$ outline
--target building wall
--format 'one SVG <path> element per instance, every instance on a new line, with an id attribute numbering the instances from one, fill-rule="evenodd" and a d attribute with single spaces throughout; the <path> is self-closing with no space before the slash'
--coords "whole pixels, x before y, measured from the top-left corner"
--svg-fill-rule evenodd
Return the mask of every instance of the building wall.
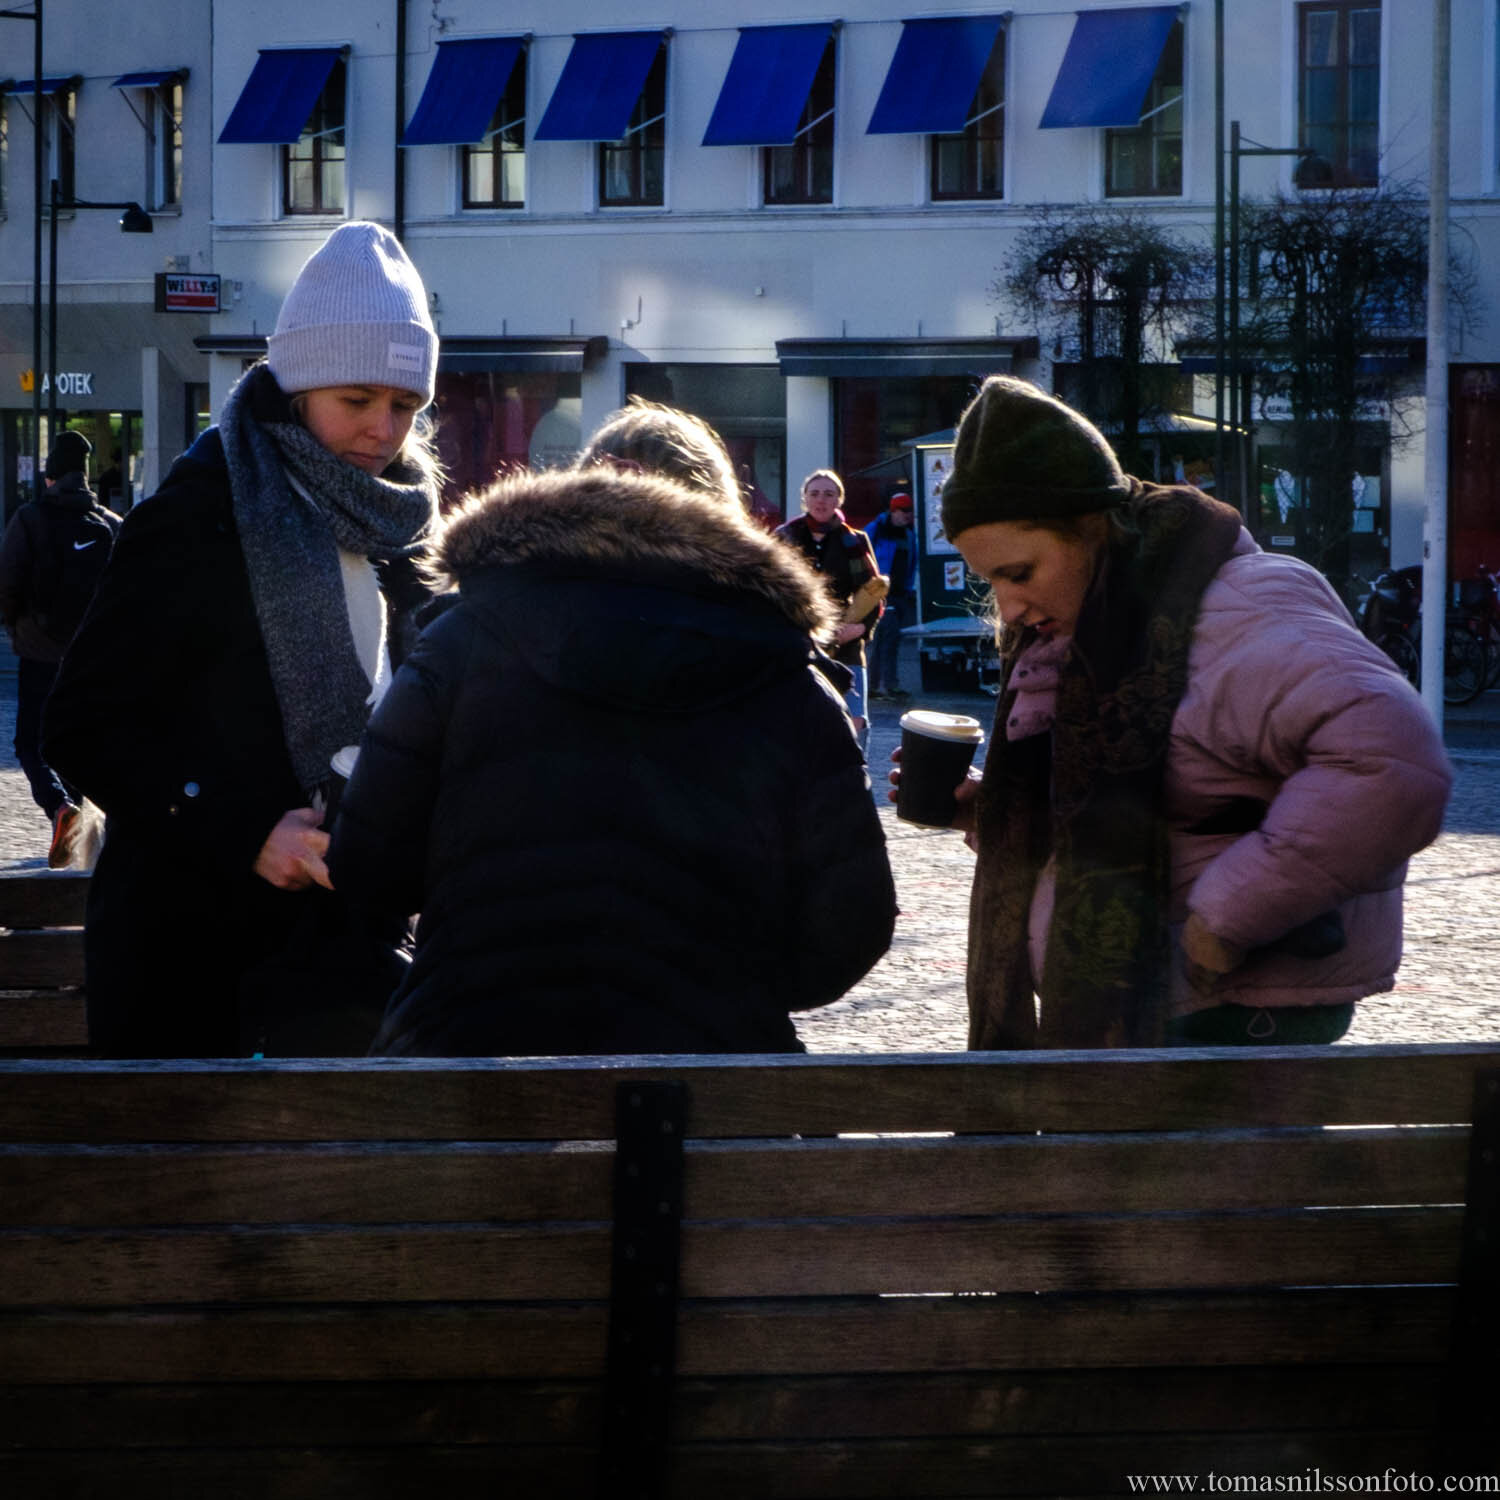
<path id="1" fill-rule="evenodd" d="M 152 213 L 152 234 L 121 234 L 118 211 L 77 210 L 60 214 L 57 227 L 57 364 L 60 372 L 90 375 L 93 395 L 58 394 L 58 404 L 72 416 L 119 411 L 141 412 L 138 491 L 149 494 L 168 459 L 182 448 L 189 386 L 208 380 L 208 362 L 192 341 L 209 327 L 207 316 L 156 313 L 154 274 L 167 269 L 210 272 L 216 263 L 210 216 L 211 33 L 209 8 L 197 0 L 152 0 L 151 5 L 122 5 L 113 0 L 51 0 L 44 10 L 44 75 L 83 75 L 76 99 L 74 197 L 91 201 L 148 201 L 146 132 L 114 80 L 126 73 L 184 68 L 182 200 L 176 209 Z M 3 98 L 7 134 L 3 216 L 0 220 L 0 410 L 30 412 L 31 398 L 21 384 L 32 365 L 33 243 L 32 96 Z M 34 30 L 28 22 L 0 19 L 0 76 L 31 78 Z M 43 221 L 43 277 L 48 269 L 50 226 Z M 151 389 L 143 383 L 143 351 L 151 351 Z"/>
<path id="2" fill-rule="evenodd" d="M 608 351 L 583 371 L 580 422 L 585 429 L 621 400 L 631 362 L 774 364 L 778 339 L 1027 336 L 990 290 L 1011 243 L 1041 205 L 1103 198 L 1104 132 L 1038 126 L 1072 31 L 1077 0 L 1035 0 L 1009 20 L 1004 201 L 966 204 L 929 202 L 926 138 L 864 133 L 909 9 L 889 0 L 848 0 L 840 8 L 835 199 L 830 208 L 761 208 L 759 150 L 701 146 L 741 25 L 828 18 L 829 12 L 747 15 L 726 0 L 643 8 L 638 0 L 450 1 L 409 5 L 405 39 L 396 37 L 397 0 L 357 6 L 325 0 L 171 0 L 126 8 L 100 0 L 48 0 L 48 72 L 80 71 L 90 79 L 79 97 L 79 194 L 114 198 L 139 174 L 140 130 L 108 83 L 136 67 L 188 65 L 184 212 L 149 239 L 119 236 L 110 215 L 82 213 L 60 227 L 63 304 L 86 297 L 140 310 L 148 304 L 150 277 L 171 254 L 222 274 L 232 300 L 206 331 L 250 346 L 269 331 L 295 271 L 338 219 L 281 216 L 277 147 L 213 145 L 263 46 L 349 46 L 348 215 L 396 220 L 396 69 L 403 40 L 407 118 L 422 94 L 441 38 L 530 33 L 528 138 L 535 129 L 579 31 L 670 28 L 665 206 L 614 211 L 595 207 L 595 146 L 528 140 L 526 208 L 486 214 L 459 210 L 457 147 L 405 149 L 405 242 L 438 300 L 435 315 L 444 336 L 604 336 Z M 1497 144 L 1496 0 L 1454 0 L 1452 209 L 1455 248 L 1472 259 L 1489 317 L 1454 333 L 1454 358 L 1471 364 L 1500 364 L 1500 148 Z M 1239 121 L 1246 140 L 1286 147 L 1296 136 L 1297 0 L 1226 2 L 1226 119 Z M 1386 174 L 1426 190 L 1432 12 L 1429 0 L 1383 0 L 1381 146 Z M 1192 0 L 1186 13 L 1184 195 L 1137 201 L 1141 209 L 1208 240 L 1214 221 L 1214 4 Z M 9 100 L 8 217 L 0 225 L 0 380 L 26 342 L 30 285 L 29 164 Z M 786 470 L 791 479 L 834 456 L 830 382 L 794 378 L 786 382 Z M 1421 544 L 1420 465 L 1407 449 L 1390 461 L 1394 561 L 1412 561 Z M 1242 189 L 1248 196 L 1291 187 L 1291 159 L 1242 158 Z M 184 318 L 151 339 L 175 373 L 186 363 Z M 242 351 L 210 360 L 215 408 L 242 367 Z M 4 21 L 8 57 L 29 57 L 29 27 Z M 1046 351 L 1021 371 L 1049 380 Z"/>

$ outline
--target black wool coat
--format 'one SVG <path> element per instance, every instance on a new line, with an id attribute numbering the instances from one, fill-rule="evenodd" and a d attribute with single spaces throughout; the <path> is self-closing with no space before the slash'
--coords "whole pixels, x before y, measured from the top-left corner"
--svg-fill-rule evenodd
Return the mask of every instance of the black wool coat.
<path id="1" fill-rule="evenodd" d="M 710 500 L 593 496 L 576 487 L 541 485 L 473 507 L 445 534 L 442 561 L 462 585 L 458 603 L 427 629 L 372 720 L 335 829 L 329 863 L 338 886 L 401 913 L 420 911 L 415 958 L 373 1050 L 410 1055 L 524 1055 L 801 1050 L 788 1013 L 832 1002 L 866 973 L 890 943 L 895 909 L 891 874 L 865 771 L 845 710 L 811 659 L 811 633 L 830 613 L 818 579 L 797 556 Z"/>
<path id="2" fill-rule="evenodd" d="M 245 1050 L 237 991 L 244 974 L 281 951 L 300 929 L 336 930 L 344 924 L 343 900 L 321 889 L 279 892 L 253 873 L 254 860 L 279 817 L 306 802 L 284 745 L 279 710 L 232 514 L 228 474 L 217 430 L 212 428 L 175 462 L 158 491 L 127 514 L 93 603 L 66 654 L 43 715 L 43 753 L 58 772 L 107 813 L 105 842 L 90 884 L 85 933 L 86 982 L 91 1046 L 109 1056 L 222 1056 Z M 386 592 L 406 605 L 428 596 L 405 563 Z"/>

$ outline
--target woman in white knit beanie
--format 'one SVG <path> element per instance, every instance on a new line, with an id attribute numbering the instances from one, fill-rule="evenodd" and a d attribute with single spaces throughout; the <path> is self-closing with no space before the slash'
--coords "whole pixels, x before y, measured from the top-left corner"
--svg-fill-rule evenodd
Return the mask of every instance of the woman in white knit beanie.
<path id="1" fill-rule="evenodd" d="M 94 603 L 64 661 L 43 724 L 48 758 L 107 814 L 106 841 L 90 889 L 86 942 L 90 1045 L 111 1057 L 362 1052 L 401 968 L 400 931 L 379 932 L 331 890 L 324 861 L 331 757 L 358 740 L 427 591 L 414 564 L 437 520 L 439 468 L 416 419 L 433 398 L 438 344 L 420 277 L 398 240 L 378 224 L 342 224 L 307 260 L 285 297 L 266 355 L 232 389 L 218 420 L 173 466 L 158 492 L 130 513 Z"/>

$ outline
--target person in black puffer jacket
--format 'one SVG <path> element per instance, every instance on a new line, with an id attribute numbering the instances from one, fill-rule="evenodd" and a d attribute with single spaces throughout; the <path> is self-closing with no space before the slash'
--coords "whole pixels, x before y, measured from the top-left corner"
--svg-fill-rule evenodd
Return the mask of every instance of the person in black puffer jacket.
<path id="1" fill-rule="evenodd" d="M 735 509 L 657 476 L 597 468 L 505 478 L 447 522 L 436 563 L 460 587 L 459 602 L 428 627 L 371 721 L 336 823 L 328 864 L 337 888 L 380 910 L 421 913 L 412 968 L 392 999 L 373 1053 L 439 1056 L 801 1051 L 789 1013 L 830 1003 L 858 981 L 888 948 L 896 910 L 891 874 L 860 754 L 839 698 L 813 663 L 814 642 L 832 634 L 833 608 L 812 569 Z"/>

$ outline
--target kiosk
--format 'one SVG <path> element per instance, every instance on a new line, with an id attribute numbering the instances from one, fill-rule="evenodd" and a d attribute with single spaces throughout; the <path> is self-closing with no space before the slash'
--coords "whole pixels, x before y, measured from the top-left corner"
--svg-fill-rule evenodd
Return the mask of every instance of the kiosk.
<path id="1" fill-rule="evenodd" d="M 954 432 L 952 428 L 910 440 L 912 481 L 920 555 L 917 594 L 917 623 L 902 632 L 918 641 L 921 686 L 924 692 L 998 690 L 999 660 L 993 624 L 985 612 L 986 590 L 968 571 L 960 554 L 941 530 L 940 491 L 952 465 Z"/>

